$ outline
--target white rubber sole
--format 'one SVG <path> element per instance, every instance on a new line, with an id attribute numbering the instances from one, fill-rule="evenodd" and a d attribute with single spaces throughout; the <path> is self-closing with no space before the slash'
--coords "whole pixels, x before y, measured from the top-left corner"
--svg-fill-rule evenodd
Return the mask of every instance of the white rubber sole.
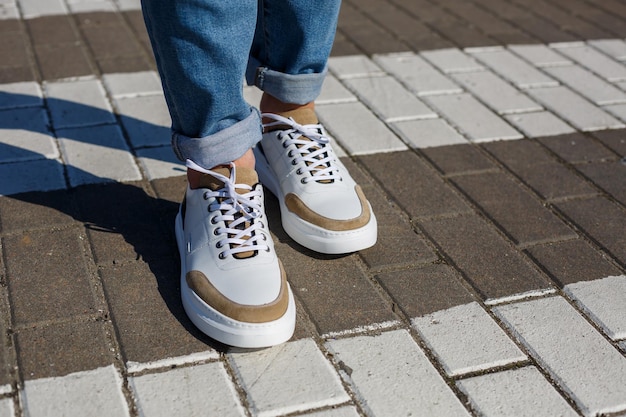
<path id="1" fill-rule="evenodd" d="M 282 317 L 274 321 L 262 323 L 250 323 L 238 321 L 222 314 L 207 304 L 188 287 L 186 280 L 185 250 L 186 246 L 183 234 L 182 219 L 180 211 L 176 217 L 175 230 L 181 261 L 181 298 L 185 312 L 196 327 L 211 338 L 230 346 L 245 348 L 262 348 L 277 345 L 288 341 L 292 336 L 295 330 L 296 314 L 295 302 L 290 287 L 288 309 Z"/>
<path id="2" fill-rule="evenodd" d="M 374 245 L 377 240 L 377 221 L 370 205 L 371 219 L 364 227 L 347 231 L 332 231 L 307 222 L 291 212 L 286 206 L 284 197 L 277 179 L 263 154 L 255 146 L 256 169 L 261 183 L 275 195 L 279 202 L 281 214 L 281 222 L 285 231 L 294 241 L 307 248 L 323 254 L 344 254 L 366 249 Z"/>

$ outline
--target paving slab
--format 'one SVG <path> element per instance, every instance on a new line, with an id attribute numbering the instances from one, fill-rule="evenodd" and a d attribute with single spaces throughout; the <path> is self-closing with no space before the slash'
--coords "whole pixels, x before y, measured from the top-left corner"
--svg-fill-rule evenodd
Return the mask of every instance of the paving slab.
<path id="1" fill-rule="evenodd" d="M 101 83 L 96 80 L 82 80 L 84 81 L 64 82 L 52 82 L 45 85 L 45 93 L 53 124 L 56 129 L 65 128 L 89 126 L 115 122 L 111 107 L 105 96 L 105 91 Z"/>
<path id="2" fill-rule="evenodd" d="M 227 417 L 244 417 L 245 413 L 234 386 L 225 370 L 223 364 L 219 362 L 214 362 L 191 367 L 176 368 L 162 372 L 146 374 L 129 378 L 130 385 L 135 395 L 137 407 L 140 416 L 200 415 L 204 414 L 217 415 Z"/>
<path id="3" fill-rule="evenodd" d="M 58 158 L 60 155 L 56 141 L 49 131 L 49 120 L 45 109 L 40 107 L 12 109 L 0 111 L 0 149 L 2 149 L 2 154 L 0 157 L 0 163 L 15 162 L 42 159 L 51 159 Z"/>
<path id="4" fill-rule="evenodd" d="M 457 382 L 457 386 L 469 397 L 473 408 L 482 415 L 488 417 L 506 415 L 561 416 L 573 417 L 578 415 L 550 384 L 540 372 L 535 367 L 526 367 L 518 369 L 510 370 L 465 379 Z"/>
<path id="5" fill-rule="evenodd" d="M 582 46 L 559 48 L 559 52 L 595 73 L 609 81 L 622 81 L 626 79 L 626 65 L 616 61 L 604 54 L 591 47 L 585 45 Z"/>
<path id="6" fill-rule="evenodd" d="M 468 140 L 443 119 L 437 118 L 435 119 L 400 121 L 392 123 L 392 128 L 397 132 L 404 142 L 412 147 L 421 149 L 425 148 L 467 143 Z"/>
<path id="7" fill-rule="evenodd" d="M 591 72 L 579 66 L 564 66 L 560 67 L 546 68 L 545 71 L 561 82 L 579 93 L 597 105 L 602 106 L 611 104 L 622 103 L 626 102 L 626 93 L 612 84 L 595 75 Z"/>
<path id="8" fill-rule="evenodd" d="M 344 389 L 337 373 L 312 340 L 301 340 L 257 352 L 243 353 L 232 353 L 228 355 L 237 378 L 247 392 L 253 416 L 275 416 L 348 402 L 350 398 Z M 307 375 L 307 380 L 302 379 L 300 375 Z"/>
<path id="9" fill-rule="evenodd" d="M 553 297 L 498 307 L 493 310 L 514 334 L 518 341 L 528 348 L 535 359 L 540 365 L 570 397 L 586 416 L 622 411 L 626 408 L 626 359 L 561 297 Z M 550 321 L 549 329 L 544 325 Z"/>
<path id="10" fill-rule="evenodd" d="M 473 372 L 482 371 L 523 361 L 527 358 L 482 307 L 477 302 L 473 302 L 412 319 L 412 325 L 441 363 L 446 373 L 450 376 L 454 377 Z"/>
<path id="11" fill-rule="evenodd" d="M 417 409 L 427 415 L 466 416 L 470 415 L 437 372 L 423 352 L 406 331 L 399 330 L 383 333 L 377 336 L 363 336 L 347 339 L 331 340 L 327 344 L 336 361 L 340 361 L 344 370 L 342 376 L 350 385 L 364 408 L 373 415 L 407 415 Z M 415 386 L 421 386 L 416 391 Z"/>

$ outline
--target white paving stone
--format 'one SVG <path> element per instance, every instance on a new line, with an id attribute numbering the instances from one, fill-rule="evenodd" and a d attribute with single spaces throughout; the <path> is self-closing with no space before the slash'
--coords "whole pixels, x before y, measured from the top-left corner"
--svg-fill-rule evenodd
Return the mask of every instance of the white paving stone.
<path id="1" fill-rule="evenodd" d="M 359 417 L 358 412 L 354 406 L 343 406 L 345 407 L 340 407 L 326 410 L 309 413 L 302 415 L 308 417 Z"/>
<path id="2" fill-rule="evenodd" d="M 622 90 L 626 91 L 626 81 L 621 81 L 623 82 L 616 82 L 615 84 L 621 88 Z"/>
<path id="3" fill-rule="evenodd" d="M 554 77 L 591 101 L 598 105 L 602 105 L 620 103 L 626 102 L 626 93 L 587 70 L 579 66 L 560 67 L 546 68 L 545 71 L 549 73 Z"/>
<path id="4" fill-rule="evenodd" d="M 18 83 L 0 84 L 0 109 L 7 109 L 25 107 L 43 106 L 42 90 L 37 82 L 19 82 Z"/>
<path id="5" fill-rule="evenodd" d="M 537 45 L 512 45 L 507 47 L 509 49 L 526 60 L 538 67 L 543 67 L 563 65 L 570 65 L 574 63 L 572 61 L 564 57 L 545 45 L 535 44 Z"/>
<path id="6" fill-rule="evenodd" d="M 509 115 L 505 116 L 508 121 L 528 137 L 532 138 L 537 137 L 552 136 L 577 132 L 575 129 L 549 111 L 541 111 L 543 112 L 538 112 L 518 114 Z"/>
<path id="7" fill-rule="evenodd" d="M 100 1 L 91 1 L 85 0 L 76 2 L 68 0 L 69 9 L 71 13 L 101 12 L 115 12 L 116 8 L 115 4 L 111 1 L 102 0 Z"/>
<path id="8" fill-rule="evenodd" d="M 452 77 L 491 108 L 500 114 L 524 112 L 541 110 L 543 108 L 526 95 L 498 76 L 490 71 L 453 74 Z"/>
<path id="9" fill-rule="evenodd" d="M 527 91 L 531 96 L 558 115 L 580 130 L 589 131 L 623 127 L 624 125 L 600 108 L 595 106 L 565 86 L 548 88 L 532 89 Z"/>
<path id="10" fill-rule="evenodd" d="M 345 81 L 347 86 L 351 88 L 367 106 L 373 110 L 379 117 L 387 122 L 420 118 L 434 118 L 438 116 L 414 95 L 407 91 L 395 78 L 388 76 L 383 77 L 374 77 L 351 79 Z"/>
<path id="11" fill-rule="evenodd" d="M 460 94 L 458 95 L 447 95 L 426 97 L 426 101 L 430 104 L 448 119 L 474 142 L 508 139 L 520 139 L 522 135 L 502 119 L 481 103 L 474 97 L 468 94 Z"/>
<path id="12" fill-rule="evenodd" d="M 404 142 L 415 148 L 424 148 L 457 144 L 468 143 L 469 142 L 443 119 L 438 118 L 436 119 L 413 120 L 393 123 L 392 126 Z"/>
<path id="13" fill-rule="evenodd" d="M 589 46 L 586 45 L 577 47 L 560 48 L 559 52 L 572 59 L 593 72 L 610 81 L 619 81 L 626 80 L 626 65 L 613 59 L 601 52 Z"/>
<path id="14" fill-rule="evenodd" d="M 207 364 L 178 368 L 159 373 L 153 373 L 129 378 L 130 384 L 135 395 L 139 416 L 151 417 L 196 416 L 244 417 L 245 413 L 234 386 L 231 382 L 221 362 L 215 362 Z"/>
<path id="15" fill-rule="evenodd" d="M 243 87 L 243 92 L 244 100 L 249 104 L 257 108 L 258 108 L 262 97 L 263 92 L 255 86 L 247 86 L 247 85 Z"/>
<path id="16" fill-rule="evenodd" d="M 40 160 L 7 164 L 0 164 L 0 195 L 4 196 L 31 191 L 48 191 L 66 188 L 66 183 L 64 175 L 63 163 L 59 160 L 55 159 Z"/>
<path id="17" fill-rule="evenodd" d="M 79 372 L 60 377 L 47 378 L 25 381 L 22 395 L 24 416 L 29 417 L 70 416 L 111 417 L 129 416 L 128 408 L 122 390 L 122 380 L 113 366 L 114 365 L 89 371 Z"/>
<path id="18" fill-rule="evenodd" d="M 133 10 L 141 10 L 141 1 L 139 0 L 115 0 L 118 5 L 119 9 L 124 11 Z"/>
<path id="19" fill-rule="evenodd" d="M 624 122 L 626 122 L 626 104 L 619 104 L 615 105 L 605 106 L 604 109 Z"/>
<path id="20" fill-rule="evenodd" d="M 47 103 L 51 114 L 53 126 L 57 129 L 62 128 L 87 126 L 115 122 L 115 118 L 112 112 L 111 106 L 105 96 L 105 91 L 100 82 L 96 80 L 80 80 L 69 82 L 53 82 L 45 84 L 45 89 L 48 99 Z"/>
<path id="21" fill-rule="evenodd" d="M 600 326 L 611 339 L 615 340 L 626 339 L 626 290 L 626 276 L 617 276 L 607 277 L 603 279 L 591 281 L 585 281 L 567 285 L 564 290 L 582 309 L 594 322 Z"/>
<path id="22" fill-rule="evenodd" d="M 420 56 L 412 54 L 401 54 L 379 55 L 374 57 L 375 61 L 389 73 L 396 77 L 410 90 L 419 96 L 438 94 L 460 93 L 462 91 L 460 87 Z"/>
<path id="23" fill-rule="evenodd" d="M 12 162 L 23 161 L 46 158 L 57 158 L 59 154 L 55 141 L 48 130 L 48 118 L 43 108 L 35 107 L 0 111 L 0 162 Z"/>
<path id="24" fill-rule="evenodd" d="M 23 18 L 28 19 L 44 16 L 68 14 L 67 8 L 62 0 L 19 0 L 20 7 L 22 11 Z"/>
<path id="25" fill-rule="evenodd" d="M 349 397 L 343 388 L 339 377 L 334 369 L 311 339 L 302 339 L 268 349 L 253 352 L 233 353 L 228 355 L 232 362 L 235 373 L 237 374 L 250 402 L 250 408 L 254 416 L 277 416 L 295 412 L 339 404 L 349 401 Z"/>
<path id="26" fill-rule="evenodd" d="M 57 132 L 62 153 L 68 168 L 68 174 L 70 182 L 70 186 L 111 181 L 128 181 L 141 179 L 141 175 L 126 145 L 121 131 L 117 125 L 100 126 L 69 129 L 64 129 Z"/>
<path id="27" fill-rule="evenodd" d="M 494 70 L 494 71 L 520 88 L 530 88 L 552 86 L 558 85 L 558 83 L 537 69 L 508 50 L 495 50 L 476 53 L 473 54 L 477 59 Z"/>
<path id="28" fill-rule="evenodd" d="M 20 19 L 20 14 L 18 9 L 16 5 L 15 4 L 7 5 L 1 5 L 0 3 L 0 20 L 16 19 Z"/>
<path id="29" fill-rule="evenodd" d="M 127 97 L 131 97 L 139 95 L 163 94 L 161 83 L 159 77 L 155 71 L 144 71 L 133 73 L 116 73 L 103 75 L 103 84 L 111 96 L 116 98 Z"/>
<path id="30" fill-rule="evenodd" d="M 549 417 L 555 416 L 566 417 L 574 417 L 578 415 L 535 367 L 526 367 L 517 369 L 479 376 L 459 381 L 457 385 L 468 397 L 473 409 L 477 410 L 480 415 L 485 417 L 518 416 Z"/>
<path id="31" fill-rule="evenodd" d="M 449 48 L 422 52 L 419 54 L 442 71 L 446 73 L 473 71 L 479 71 L 485 68 L 473 58 L 457 48 Z"/>
<path id="32" fill-rule="evenodd" d="M 522 361 L 527 359 L 507 335 L 478 303 L 474 302 L 412 319 L 413 326 L 438 358 L 447 374 L 451 376 L 457 376 Z"/>
<path id="33" fill-rule="evenodd" d="M 337 141 L 348 153 L 353 155 L 395 151 L 408 149 L 400 139 L 381 121 L 361 103 L 351 103 L 320 106 L 316 110 L 321 121 Z"/>
<path id="34" fill-rule="evenodd" d="M 143 169 L 146 173 L 147 178 L 150 180 L 161 178 L 184 175 L 186 172 L 185 164 L 181 162 L 177 159 L 170 146 L 166 144 L 166 146 L 150 148 L 145 148 L 137 150 L 137 155 Z"/>
<path id="35" fill-rule="evenodd" d="M 499 316 L 515 336 L 531 353 L 539 365 L 547 371 L 551 377 L 577 404 L 586 416 L 590 416 L 626 410 L 626 359 L 571 306 L 562 297 L 552 297 L 507 305 L 494 308 L 494 312 Z"/>
<path id="36" fill-rule="evenodd" d="M 603 39 L 599 40 L 592 40 L 588 41 L 588 44 L 602 51 L 606 54 L 618 60 L 626 60 L 626 42 L 621 39 Z"/>
<path id="37" fill-rule="evenodd" d="M 353 388 L 360 402 L 370 415 L 381 416 L 408 416 L 414 413 L 426 416 L 469 416 L 469 414 L 430 362 L 426 356 L 405 330 L 396 330 L 373 336 L 362 336 L 336 340 L 329 340 L 327 344 L 336 361 L 341 363 L 346 372 L 343 376 Z"/>
<path id="38" fill-rule="evenodd" d="M 334 76 L 329 72 L 325 78 L 322 90 L 316 101 L 316 105 L 324 104 L 328 104 L 357 101 L 357 99 L 352 92 L 351 92 Z"/>
<path id="39" fill-rule="evenodd" d="M 339 79 L 379 75 L 385 75 L 384 71 L 368 57 L 364 55 L 351 55 L 353 56 L 331 57 L 328 62 L 329 70 Z"/>
<path id="40" fill-rule="evenodd" d="M 5 398 L 0 400 L 0 417 L 14 417 L 14 409 L 13 400 L 10 398 Z M 345 416 L 348 417 L 348 415 Z"/>
<path id="41" fill-rule="evenodd" d="M 152 146 L 165 145 L 171 143 L 171 118 L 163 95 L 145 96 L 116 99 L 116 106 L 120 115 L 121 121 L 129 137 L 132 146 L 136 148 L 147 146 Z"/>

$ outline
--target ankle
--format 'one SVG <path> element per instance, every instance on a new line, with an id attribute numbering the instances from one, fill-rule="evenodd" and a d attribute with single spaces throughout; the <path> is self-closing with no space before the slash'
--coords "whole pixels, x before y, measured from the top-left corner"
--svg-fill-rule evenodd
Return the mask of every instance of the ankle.
<path id="1" fill-rule="evenodd" d="M 296 110 L 303 109 L 315 109 L 315 105 L 314 101 L 307 103 L 303 104 L 291 103 L 287 103 L 283 102 L 276 98 L 264 92 L 260 104 L 259 108 L 260 108 L 261 113 L 272 113 L 279 114 Z"/>
<path id="2" fill-rule="evenodd" d="M 233 161 L 233 164 L 237 167 L 241 168 L 254 169 L 255 167 L 255 158 L 252 149 L 250 149 L 239 158 Z M 209 175 L 195 170 L 187 167 L 187 178 L 190 188 L 194 189 L 199 187 L 203 176 Z M 211 168 L 211 170 L 218 168 L 224 168 L 229 167 L 229 164 L 222 164 Z"/>

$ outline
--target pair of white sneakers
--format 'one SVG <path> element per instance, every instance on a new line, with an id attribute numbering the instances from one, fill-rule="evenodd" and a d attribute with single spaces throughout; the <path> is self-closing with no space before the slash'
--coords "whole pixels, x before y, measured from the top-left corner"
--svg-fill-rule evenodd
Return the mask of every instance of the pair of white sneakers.
<path id="1" fill-rule="evenodd" d="M 304 247 L 324 254 L 337 254 L 354 252 L 374 245 L 377 237 L 377 224 L 371 206 L 332 149 L 327 135 L 311 109 L 302 109 L 284 114 L 262 114 L 265 121 L 263 139 L 255 148 L 256 171 L 237 166 L 206 170 L 187 160 L 187 166 L 204 173 L 200 188 L 188 188 L 176 220 L 176 236 L 181 258 L 181 292 L 183 305 L 192 322 L 205 334 L 227 345 L 248 348 L 259 348 L 283 343 L 292 337 L 295 326 L 295 303 L 282 265 L 275 252 L 264 209 L 263 184 L 276 196 L 280 204 L 282 225 L 289 236 Z"/>

